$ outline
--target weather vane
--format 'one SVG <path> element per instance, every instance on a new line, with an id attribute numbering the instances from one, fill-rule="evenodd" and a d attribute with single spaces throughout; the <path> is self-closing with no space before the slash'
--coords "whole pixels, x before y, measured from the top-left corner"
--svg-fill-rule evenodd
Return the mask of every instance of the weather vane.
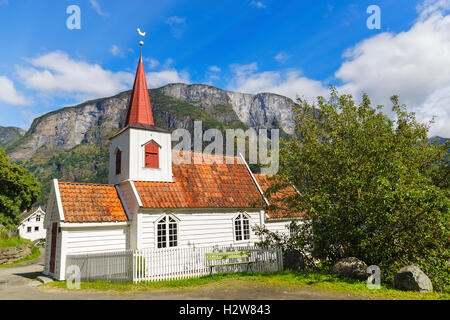
<path id="1" fill-rule="evenodd" d="M 139 29 L 141 28 L 137 28 L 137 30 L 140 36 L 145 37 L 146 33 L 147 32 L 143 32 Z M 141 39 L 140 44 L 141 48 L 144 44 L 144 43 Z"/>
<path id="2" fill-rule="evenodd" d="M 139 29 L 141 28 L 137 28 L 137 30 L 139 34 L 142 38 L 145 37 L 146 33 L 147 32 L 143 32 Z M 141 50 L 141 58 L 140 58 L 142 62 L 142 47 L 144 44 L 145 43 L 141 40 L 139 44 L 140 44 Z"/>

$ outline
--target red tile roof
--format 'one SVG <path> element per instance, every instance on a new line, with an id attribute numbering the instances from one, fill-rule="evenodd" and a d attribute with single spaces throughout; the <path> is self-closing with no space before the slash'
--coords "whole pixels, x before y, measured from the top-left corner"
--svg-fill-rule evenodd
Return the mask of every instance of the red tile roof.
<path id="1" fill-rule="evenodd" d="M 266 197 L 270 205 L 266 210 L 266 212 L 270 218 L 284 218 L 299 217 L 305 214 L 302 212 L 293 212 L 283 200 L 284 199 L 297 195 L 297 192 L 293 186 L 289 186 L 281 189 L 273 193 L 269 196 L 265 193 L 269 188 L 278 182 L 279 177 L 275 175 L 270 175 L 254 174 L 254 176 L 260 186 Z"/>
<path id="2" fill-rule="evenodd" d="M 114 185 L 59 182 L 59 188 L 64 214 L 64 222 L 108 222 L 127 221 L 128 219 L 123 206 L 120 200 Z"/>
<path id="3" fill-rule="evenodd" d="M 227 158 L 222 158 L 222 164 L 214 163 L 208 163 L 203 160 L 201 164 L 194 164 L 194 155 L 202 155 L 198 154 L 190 153 L 186 155 L 191 157 L 192 164 L 172 164 L 173 182 L 153 182 L 135 181 L 134 183 L 141 200 L 144 207 L 149 208 L 248 208 L 257 207 L 262 208 L 264 205 L 263 199 L 244 162 L 239 158 L 231 158 L 236 162 L 233 164 L 227 164 Z M 219 157 L 208 155 L 209 162 L 211 162 Z"/>

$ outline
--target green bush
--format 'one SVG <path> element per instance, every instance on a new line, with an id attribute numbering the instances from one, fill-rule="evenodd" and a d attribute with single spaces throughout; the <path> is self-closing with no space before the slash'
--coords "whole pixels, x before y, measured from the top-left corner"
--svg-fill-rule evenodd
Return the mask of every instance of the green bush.
<path id="1" fill-rule="evenodd" d="M 344 257 L 355 256 L 370 265 L 378 265 L 382 272 L 382 281 L 392 284 L 395 273 L 402 267 L 413 263 L 419 265 L 432 281 L 436 290 L 448 291 L 450 282 L 449 266 L 447 262 L 450 258 L 449 209 L 449 189 L 435 183 L 437 177 L 444 172 L 448 144 L 430 144 L 427 135 L 429 126 L 416 121 L 413 113 L 407 113 L 405 105 L 400 105 L 396 96 L 392 97 L 394 120 L 379 111 L 383 107 L 373 108 L 367 95 L 364 95 L 361 104 L 356 106 L 351 95 L 339 95 L 333 87 L 329 101 L 319 96 L 317 103 L 312 105 L 299 98 L 299 107 L 294 107 L 297 121 L 294 138 L 285 142 L 285 147 L 280 150 L 280 176 L 297 187 L 300 194 L 283 199 L 292 210 L 307 212 L 294 240 L 297 246 L 329 265 Z M 287 185 L 279 182 L 269 193 Z"/>

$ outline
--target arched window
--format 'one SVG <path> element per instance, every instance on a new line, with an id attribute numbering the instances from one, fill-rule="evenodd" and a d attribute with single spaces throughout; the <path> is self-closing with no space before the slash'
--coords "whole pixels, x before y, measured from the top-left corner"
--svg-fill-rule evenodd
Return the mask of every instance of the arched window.
<path id="1" fill-rule="evenodd" d="M 234 221 L 235 241 L 239 241 L 248 240 L 250 239 L 250 231 L 249 220 L 248 216 L 243 213 L 239 213 L 236 217 Z"/>
<path id="2" fill-rule="evenodd" d="M 145 167 L 148 168 L 159 168 L 159 145 L 155 142 L 153 140 L 151 141 L 145 145 Z"/>
<path id="3" fill-rule="evenodd" d="M 176 247 L 178 244 L 178 222 L 173 216 L 169 215 L 165 215 L 164 217 L 160 219 L 157 223 L 157 247 L 159 248 Z"/>
<path id="4" fill-rule="evenodd" d="M 119 149 L 116 150 L 115 159 L 115 171 L 116 175 L 119 175 L 121 172 L 121 167 L 122 151 Z"/>

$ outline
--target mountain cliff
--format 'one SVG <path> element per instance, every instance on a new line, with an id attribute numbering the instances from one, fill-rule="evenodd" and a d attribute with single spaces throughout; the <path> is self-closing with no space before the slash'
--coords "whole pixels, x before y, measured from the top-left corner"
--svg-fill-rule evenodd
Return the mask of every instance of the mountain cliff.
<path id="1" fill-rule="evenodd" d="M 11 160 L 19 163 L 33 172 L 43 186 L 41 203 L 45 203 L 52 177 L 69 181 L 106 183 L 108 168 L 108 138 L 123 125 L 131 91 L 126 91 L 114 96 L 85 102 L 75 106 L 63 108 L 46 114 L 34 120 L 29 130 L 24 134 L 10 138 L 0 134 L 3 139 L 8 141 L 4 145 Z M 254 95 L 227 91 L 206 85 L 169 84 L 161 88 L 149 90 L 155 125 L 172 131 L 177 128 L 185 128 L 192 132 L 195 120 L 202 120 L 203 130 L 214 128 L 221 130 L 231 128 L 240 128 L 245 130 L 249 128 L 281 128 L 281 135 L 292 134 L 294 126 L 292 111 L 292 100 L 276 94 L 262 93 Z"/>
<path id="2" fill-rule="evenodd" d="M 2 147 L 6 148 L 10 145 L 14 143 L 22 137 L 26 132 L 26 131 L 21 128 L 13 127 L 6 127 L 0 126 L 0 147 Z"/>

